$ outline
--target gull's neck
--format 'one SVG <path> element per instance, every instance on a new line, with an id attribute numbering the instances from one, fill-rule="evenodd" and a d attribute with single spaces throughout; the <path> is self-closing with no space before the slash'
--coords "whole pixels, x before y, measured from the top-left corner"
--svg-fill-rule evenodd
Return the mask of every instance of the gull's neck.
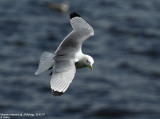
<path id="1" fill-rule="evenodd" d="M 81 50 L 75 54 L 75 62 L 77 62 L 82 59 L 85 55 L 86 54 L 83 54 Z"/>

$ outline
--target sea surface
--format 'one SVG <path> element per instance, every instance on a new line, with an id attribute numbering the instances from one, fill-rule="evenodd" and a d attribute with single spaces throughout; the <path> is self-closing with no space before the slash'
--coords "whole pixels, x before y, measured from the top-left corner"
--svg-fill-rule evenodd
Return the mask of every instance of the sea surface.
<path id="1" fill-rule="evenodd" d="M 7 117 L 7 113 L 10 119 L 159 119 L 160 117 L 160 0 L 0 0 L 0 117 L 3 118 Z M 93 72 L 88 68 L 78 70 L 74 79 L 71 85 L 64 95 L 57 97 L 52 95 L 50 87 L 50 82 L 51 76 L 49 76 L 50 70 L 40 75 L 36 76 L 34 74 L 37 69 L 40 57 L 43 51 L 48 51 L 53 53 L 63 39 L 72 29 L 69 20 L 69 12 L 76 12 L 82 16 L 94 29 L 95 35 L 87 40 L 83 45 L 83 52 L 90 55 L 94 58 L 95 62 L 93 66 Z M 65 13 L 54 10 L 48 6 L 54 2 L 69 4 L 69 11 Z"/>

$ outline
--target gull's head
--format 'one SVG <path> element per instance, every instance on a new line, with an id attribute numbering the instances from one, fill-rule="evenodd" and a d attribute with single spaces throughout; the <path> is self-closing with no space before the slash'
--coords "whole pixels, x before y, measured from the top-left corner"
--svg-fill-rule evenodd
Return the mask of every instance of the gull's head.
<path id="1" fill-rule="evenodd" d="M 92 65 L 94 64 L 94 61 L 92 57 L 88 55 L 85 55 L 83 60 L 85 65 L 91 69 L 92 71 L 93 69 Z"/>

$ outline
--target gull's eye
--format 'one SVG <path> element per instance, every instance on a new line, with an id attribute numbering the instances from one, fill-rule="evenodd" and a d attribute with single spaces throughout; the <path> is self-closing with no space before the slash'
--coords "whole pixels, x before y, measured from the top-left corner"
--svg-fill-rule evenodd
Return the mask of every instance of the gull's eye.
<path id="1" fill-rule="evenodd" d="M 88 62 L 90 61 L 86 60 L 87 63 L 90 63 Z"/>

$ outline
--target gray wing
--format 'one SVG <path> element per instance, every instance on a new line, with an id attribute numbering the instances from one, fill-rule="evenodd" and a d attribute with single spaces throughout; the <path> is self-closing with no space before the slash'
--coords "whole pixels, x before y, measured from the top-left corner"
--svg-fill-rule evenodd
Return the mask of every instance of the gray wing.
<path id="1" fill-rule="evenodd" d="M 68 88 L 72 81 L 75 75 L 76 69 L 74 60 L 55 60 L 55 64 L 53 68 L 52 77 L 50 83 L 53 94 L 56 96 L 62 95 Z"/>
<path id="2" fill-rule="evenodd" d="M 69 35 L 65 37 L 61 44 L 59 46 L 56 51 L 56 55 L 59 56 L 64 56 L 68 55 L 68 56 L 72 57 L 76 54 L 75 53 L 81 50 L 82 43 L 88 38 L 93 35 L 94 35 L 94 31 L 92 27 L 82 18 L 77 14 L 73 12 L 73 13 L 70 14 L 70 22 L 73 29 L 73 30 Z"/>

